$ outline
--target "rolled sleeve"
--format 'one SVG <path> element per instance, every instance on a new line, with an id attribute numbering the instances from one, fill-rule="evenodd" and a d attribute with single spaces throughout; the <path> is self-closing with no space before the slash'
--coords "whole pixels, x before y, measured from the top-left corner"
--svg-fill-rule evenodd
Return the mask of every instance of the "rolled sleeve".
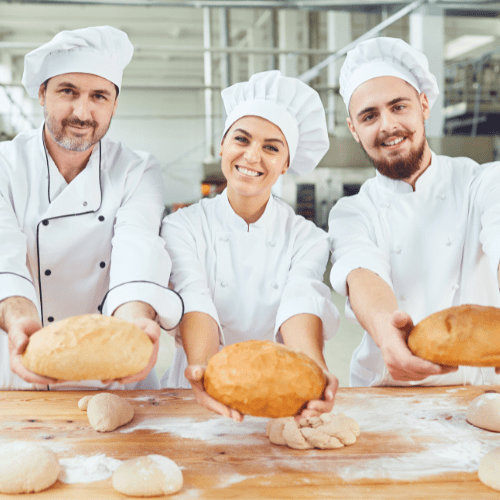
<path id="1" fill-rule="evenodd" d="M 109 314 L 122 304 L 132 301 L 143 301 L 154 308 L 163 327 L 170 330 L 180 322 L 183 310 L 182 299 L 173 291 L 168 288 L 171 265 L 171 261 L 159 233 L 164 208 L 163 201 L 163 186 L 160 169 L 156 160 L 150 156 L 143 157 L 129 173 L 121 205 L 117 212 L 112 243 L 109 291 L 102 305 L 103 313 Z"/>
<path id="2" fill-rule="evenodd" d="M 184 304 L 184 313 L 193 312 L 202 312 L 213 318 L 217 322 L 219 333 L 219 342 L 223 345 L 224 339 L 218 315 L 209 287 L 203 262 L 199 257 L 200 250 L 197 245 L 202 243 L 201 239 L 198 243 L 195 237 L 196 232 L 189 218 L 185 215 L 184 210 L 180 210 L 165 217 L 162 226 L 161 235 L 165 242 L 165 247 L 172 260 L 172 267 L 171 282 L 175 291 L 182 297 Z"/>
<path id="3" fill-rule="evenodd" d="M 330 281 L 333 288 L 341 295 L 347 296 L 347 278 L 350 272 L 359 268 L 370 270 L 382 278 L 392 289 L 391 268 L 387 253 L 378 247 L 373 234 L 373 226 L 364 214 L 350 204 L 342 203 L 343 199 L 330 211 L 329 222 L 329 233 L 332 256 L 332 269 L 330 275 Z"/>
<path id="4" fill-rule="evenodd" d="M 332 301 L 330 288 L 323 283 L 323 277 L 329 253 L 327 233 L 311 224 L 299 229 L 292 262 L 277 313 L 275 329 L 275 338 L 277 338 L 281 325 L 291 317 L 300 314 L 311 314 L 317 316 L 322 320 L 323 328 L 323 337 L 330 340 L 337 331 L 339 324 L 339 313 Z"/>

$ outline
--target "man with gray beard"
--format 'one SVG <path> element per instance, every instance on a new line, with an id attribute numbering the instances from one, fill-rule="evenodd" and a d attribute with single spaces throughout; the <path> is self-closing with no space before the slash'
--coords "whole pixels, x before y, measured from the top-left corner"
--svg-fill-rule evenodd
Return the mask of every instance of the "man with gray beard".
<path id="1" fill-rule="evenodd" d="M 425 133 L 425 121 L 438 94 L 436 79 L 429 70 L 427 57 L 401 40 L 382 37 L 363 42 L 347 54 L 340 76 L 340 91 L 347 108 L 349 130 L 377 169 L 376 177 L 367 181 L 356 196 L 342 198 L 330 212 L 329 225 L 333 265 L 330 278 L 334 289 L 347 297 L 346 316 L 357 320 L 366 330 L 362 341 L 352 355 L 349 383 L 353 386 L 391 386 L 477 384 L 500 384 L 500 374 L 493 368 L 439 366 L 413 355 L 407 346 L 406 338 L 413 325 L 433 313 L 449 307 L 468 303 L 499 307 L 500 217 L 500 163 L 480 165 L 468 158 L 453 158 L 437 155 L 430 150 Z"/>
<path id="2" fill-rule="evenodd" d="M 26 55 L 23 83 L 29 95 L 37 99 L 44 110 L 45 123 L 38 129 L 21 133 L 12 141 L 0 143 L 0 389 L 104 389 L 160 388 L 154 369 L 159 345 L 160 325 L 167 329 L 173 329 L 182 318 L 183 302 L 176 293 L 168 289 L 171 262 L 159 233 L 164 206 L 162 179 L 159 164 L 151 154 L 132 150 L 105 137 L 117 107 L 123 70 L 132 58 L 133 47 L 125 33 L 108 26 L 60 32 L 51 41 Z M 153 343 L 153 352 L 149 364 L 141 373 L 116 381 L 58 381 L 32 373 L 22 365 L 21 358 L 31 335 L 42 327 L 65 318 L 90 313 L 111 315 L 133 322 L 145 331 Z"/>

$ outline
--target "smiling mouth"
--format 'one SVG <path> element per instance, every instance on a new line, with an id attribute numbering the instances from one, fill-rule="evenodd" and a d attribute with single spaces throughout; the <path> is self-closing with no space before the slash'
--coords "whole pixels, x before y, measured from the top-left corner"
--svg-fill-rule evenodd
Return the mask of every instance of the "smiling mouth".
<path id="1" fill-rule="evenodd" d="M 387 147 L 395 146 L 403 142 L 406 138 L 407 137 L 397 137 L 397 138 L 391 141 L 386 141 L 381 143 L 382 146 Z"/>
<path id="2" fill-rule="evenodd" d="M 236 165 L 236 169 L 241 173 L 245 175 L 253 177 L 257 177 L 263 175 L 263 173 L 252 170 L 247 169 L 243 167 L 237 166 Z"/>

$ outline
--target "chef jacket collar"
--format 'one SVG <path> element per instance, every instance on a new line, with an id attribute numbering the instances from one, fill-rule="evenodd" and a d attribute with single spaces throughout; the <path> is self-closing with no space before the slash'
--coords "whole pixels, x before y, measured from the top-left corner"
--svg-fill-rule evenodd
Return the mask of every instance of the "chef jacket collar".
<path id="1" fill-rule="evenodd" d="M 51 188 L 47 194 L 50 205 L 46 217 L 55 217 L 67 215 L 72 215 L 98 211 L 101 205 L 101 171 L 103 167 L 104 160 L 101 154 L 101 140 L 94 148 L 85 169 L 66 187 L 77 189 L 76 193 L 73 190 L 60 198 L 57 203 L 52 203 L 54 200 L 53 196 L 54 192 Z M 40 150 L 43 160 L 44 168 L 47 168 L 46 162 L 48 158 L 49 166 L 52 162 L 52 167 L 57 169 L 56 165 L 48 152 L 45 148 L 43 137 L 43 130 L 44 124 L 39 129 L 38 137 Z M 46 174 L 50 175 L 51 167 Z M 75 197 L 76 194 L 81 196 Z M 85 206 L 82 202 L 86 202 Z"/>
<path id="2" fill-rule="evenodd" d="M 377 182 L 385 189 L 398 194 L 412 193 L 413 189 L 411 185 L 404 181 L 400 180 L 395 180 L 385 176 L 377 170 L 376 175 Z M 433 184 L 437 169 L 437 157 L 431 150 L 431 163 L 427 169 L 420 176 L 416 182 L 415 191 L 420 191 Z"/>
<path id="3" fill-rule="evenodd" d="M 229 202 L 227 195 L 227 187 L 220 196 L 223 203 L 225 214 L 224 220 L 229 228 L 247 232 L 264 228 L 270 223 L 274 209 L 274 198 L 272 193 L 263 214 L 256 222 L 248 225 L 245 220 L 235 213 Z"/>

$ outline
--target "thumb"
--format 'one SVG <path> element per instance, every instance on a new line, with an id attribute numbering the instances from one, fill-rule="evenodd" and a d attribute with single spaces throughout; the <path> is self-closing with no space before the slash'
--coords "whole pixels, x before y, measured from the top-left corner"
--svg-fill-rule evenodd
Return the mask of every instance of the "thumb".
<path id="1" fill-rule="evenodd" d="M 397 310 L 393 312 L 392 318 L 392 322 L 393 326 L 404 331 L 407 335 L 412 330 L 414 325 L 412 320 L 409 314 L 401 310 Z"/>

